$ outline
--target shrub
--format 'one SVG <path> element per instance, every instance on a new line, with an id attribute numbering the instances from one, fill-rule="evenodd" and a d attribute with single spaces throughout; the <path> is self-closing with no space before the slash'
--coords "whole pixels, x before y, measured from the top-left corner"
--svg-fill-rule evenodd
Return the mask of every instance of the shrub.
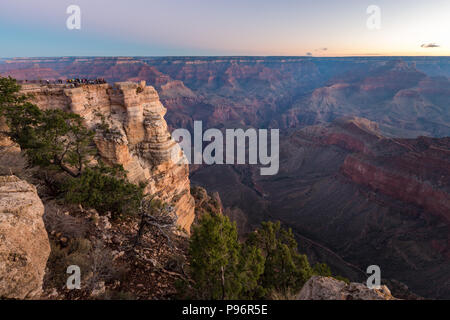
<path id="1" fill-rule="evenodd" d="M 79 203 L 84 206 L 94 208 L 101 214 L 111 212 L 113 219 L 137 213 L 143 196 L 144 185 L 138 186 L 127 181 L 125 177 L 125 172 L 122 167 L 117 167 L 111 168 L 101 164 L 92 168 L 86 168 L 79 178 L 69 178 L 63 187 L 65 200 L 70 203 Z"/>
<path id="2" fill-rule="evenodd" d="M 327 264 L 323 263 L 316 263 L 313 268 L 313 272 L 315 275 L 327 277 L 332 277 L 338 280 L 346 282 L 348 284 L 350 283 L 349 279 L 346 278 L 338 275 L 333 275 L 333 274 L 330 268 Z"/>
<path id="3" fill-rule="evenodd" d="M 59 288 L 65 287 L 67 276 L 66 270 L 69 265 L 78 265 L 82 271 L 83 281 L 86 280 L 90 266 L 90 255 L 92 248 L 91 242 L 87 239 L 71 239 L 67 247 L 63 248 L 54 241 L 50 241 L 51 247 L 51 252 L 48 260 L 47 265 L 51 271 L 51 276 L 47 276 L 50 285 Z"/>
<path id="4" fill-rule="evenodd" d="M 46 275 L 46 286 L 55 287 L 59 289 L 66 287 L 66 283 L 68 276 L 67 272 L 67 267 L 71 265 L 76 265 L 80 267 L 81 273 L 81 289 L 86 292 L 90 292 L 98 282 L 103 281 L 107 282 L 122 278 L 122 271 L 112 264 L 112 252 L 100 241 L 93 241 L 83 238 L 70 239 L 66 247 L 62 247 L 56 242 L 50 239 L 51 251 L 47 264 L 49 271 Z"/>
<path id="5" fill-rule="evenodd" d="M 332 275 L 332 273 L 330 267 L 324 263 L 316 263 L 313 268 L 313 273 L 316 275 L 320 276 L 331 277 Z"/>

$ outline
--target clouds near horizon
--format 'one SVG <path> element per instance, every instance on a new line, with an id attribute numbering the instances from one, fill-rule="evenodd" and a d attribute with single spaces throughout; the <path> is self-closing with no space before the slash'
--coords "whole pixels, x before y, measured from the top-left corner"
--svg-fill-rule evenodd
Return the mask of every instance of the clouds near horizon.
<path id="1" fill-rule="evenodd" d="M 428 44 L 423 44 L 422 43 L 421 48 L 438 48 L 441 46 L 434 43 L 426 43 Z"/>

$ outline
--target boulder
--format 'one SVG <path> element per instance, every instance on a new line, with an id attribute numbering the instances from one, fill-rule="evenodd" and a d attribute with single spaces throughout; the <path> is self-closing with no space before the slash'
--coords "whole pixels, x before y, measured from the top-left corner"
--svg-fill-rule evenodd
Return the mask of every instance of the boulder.
<path id="1" fill-rule="evenodd" d="M 366 285 L 359 283 L 351 283 L 349 284 L 331 277 L 314 276 L 308 280 L 296 298 L 299 300 L 397 300 L 391 294 L 391 293 L 387 287 L 383 285 L 378 289 L 369 289 Z"/>
<path id="2" fill-rule="evenodd" d="M 50 251 L 50 245 L 42 217 L 44 213 L 44 206 L 36 191 L 35 187 L 15 176 L 0 176 L 0 298 L 19 299 L 32 299 L 37 298 L 41 295 L 44 274 L 47 261 Z"/>

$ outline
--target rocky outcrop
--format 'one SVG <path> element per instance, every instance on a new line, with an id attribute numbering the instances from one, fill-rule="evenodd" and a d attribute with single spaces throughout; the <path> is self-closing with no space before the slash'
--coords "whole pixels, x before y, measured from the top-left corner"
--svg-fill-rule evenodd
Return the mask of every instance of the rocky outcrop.
<path id="1" fill-rule="evenodd" d="M 352 283 L 348 284 L 342 281 L 329 277 L 314 276 L 309 280 L 307 281 L 297 297 L 298 300 L 397 300 L 392 295 L 389 289 L 384 285 L 377 289 L 371 289 L 360 283 Z"/>
<path id="2" fill-rule="evenodd" d="M 95 141 L 102 159 L 108 164 L 121 164 L 127 172 L 128 178 L 133 183 L 146 183 L 146 193 L 154 195 L 161 200 L 174 205 L 178 218 L 178 224 L 189 233 L 190 227 L 194 219 L 194 201 L 190 194 L 190 185 L 187 161 L 181 149 L 171 136 L 168 130 L 164 117 L 166 110 L 160 101 L 156 90 L 144 82 L 138 83 L 127 82 L 117 83 L 112 86 L 108 84 L 90 85 L 74 88 L 61 85 L 49 86 L 23 85 L 23 92 L 31 94 L 33 102 L 43 109 L 52 109 L 59 108 L 76 113 L 83 117 L 86 126 L 96 131 Z"/>
<path id="3" fill-rule="evenodd" d="M 46 264 L 50 251 L 49 241 L 42 217 L 44 213 L 44 207 L 36 191 L 35 187 L 15 176 L 0 176 L 0 293 L 0 298 L 23 299 L 38 298 L 41 293 Z"/>

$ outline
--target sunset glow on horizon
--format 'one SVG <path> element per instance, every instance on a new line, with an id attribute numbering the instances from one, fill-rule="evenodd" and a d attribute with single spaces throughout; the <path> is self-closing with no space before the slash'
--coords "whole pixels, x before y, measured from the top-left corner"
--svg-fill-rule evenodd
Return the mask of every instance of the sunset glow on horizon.
<path id="1" fill-rule="evenodd" d="M 268 56 L 312 56 L 319 57 L 344 56 L 450 56 L 450 2 L 441 0 L 431 1 L 418 0 L 380 1 L 360 1 L 356 0 L 334 1 L 329 0 L 313 2 L 288 0 L 274 1 L 231 0 L 227 1 L 187 0 L 168 0 L 113 2 L 102 0 L 55 1 L 47 0 L 37 1 L 18 0 L 2 3 L 0 13 L 1 57 L 60 56 L 96 56 L 243 55 Z M 73 3 L 81 8 L 81 30 L 68 30 L 66 26 L 67 15 L 66 10 Z M 379 28 L 370 29 L 367 24 L 372 15 L 367 11 L 370 6 L 377 6 L 379 10 Z"/>

